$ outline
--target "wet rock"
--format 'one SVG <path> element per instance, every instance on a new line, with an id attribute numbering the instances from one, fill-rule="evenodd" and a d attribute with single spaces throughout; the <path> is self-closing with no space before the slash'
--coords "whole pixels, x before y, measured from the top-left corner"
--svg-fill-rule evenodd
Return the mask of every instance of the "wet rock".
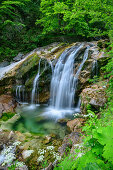
<path id="1" fill-rule="evenodd" d="M 61 119 L 60 118 L 57 122 L 61 124 L 65 124 L 71 119 L 65 118 Z"/>
<path id="2" fill-rule="evenodd" d="M 21 61 L 19 60 L 23 59 L 24 55 L 23 53 L 19 53 L 16 57 L 13 58 L 13 61 Z"/>
<path id="3" fill-rule="evenodd" d="M 3 167 L 0 166 L 0 170 L 7 170 L 7 168 Z"/>
<path id="4" fill-rule="evenodd" d="M 109 59 L 111 59 L 111 57 L 107 56 L 106 57 L 103 51 L 98 58 L 97 62 L 98 61 L 99 68 L 103 67 L 104 66 L 108 63 Z"/>
<path id="5" fill-rule="evenodd" d="M 12 139 L 14 137 L 15 133 L 12 131 L 11 131 L 8 136 L 8 139 Z"/>
<path id="6" fill-rule="evenodd" d="M 73 132 L 73 131 L 76 132 L 77 130 L 78 129 L 83 125 L 84 121 L 84 119 L 82 118 L 77 118 L 73 120 L 67 122 L 67 126 L 69 129 L 69 130 Z"/>
<path id="7" fill-rule="evenodd" d="M 8 146 L 9 145 L 13 143 L 16 139 L 16 136 L 14 132 L 11 138 L 9 138 L 10 134 L 10 132 L 8 131 L 2 131 L 4 130 L 0 131 L 0 150 L 2 150 L 4 145 Z"/>
<path id="8" fill-rule="evenodd" d="M 0 67 L 5 67 L 9 65 L 10 63 L 7 61 L 2 61 L 4 62 L 0 63 Z"/>
<path id="9" fill-rule="evenodd" d="M 0 98 L 0 112 L 2 116 L 2 113 L 9 112 L 10 112 L 14 113 L 15 111 L 16 103 L 12 96 L 8 95 L 1 95 Z"/>
<path id="10" fill-rule="evenodd" d="M 42 142 L 45 144 L 51 143 L 50 142 L 52 138 L 52 137 L 48 135 L 44 138 L 46 139 Z"/>
<path id="11" fill-rule="evenodd" d="M 74 144 L 80 143 L 81 141 L 80 133 L 76 132 L 72 132 L 71 134 L 67 135 L 66 135 L 64 139 L 61 147 L 59 147 L 58 151 L 60 152 L 61 156 L 65 154 L 67 155 L 67 154 L 70 150 Z"/>
<path id="12" fill-rule="evenodd" d="M 108 42 L 110 41 L 106 39 L 102 40 L 102 39 L 97 42 L 97 46 L 101 49 L 109 47 L 108 46 Z"/>
<path id="13" fill-rule="evenodd" d="M 93 86 L 84 89 L 81 94 L 81 105 L 83 112 L 86 112 L 86 108 L 88 104 L 92 105 L 95 109 L 99 109 L 99 108 L 104 106 L 107 100 L 106 94 L 105 92 L 105 88 L 97 85 L 91 85 Z"/>

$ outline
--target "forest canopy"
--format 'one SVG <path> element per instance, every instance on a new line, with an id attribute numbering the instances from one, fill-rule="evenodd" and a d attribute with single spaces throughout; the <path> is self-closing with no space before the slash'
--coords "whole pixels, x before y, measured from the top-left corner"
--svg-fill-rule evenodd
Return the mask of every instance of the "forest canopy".
<path id="1" fill-rule="evenodd" d="M 0 57 L 2 61 L 6 56 L 10 60 L 20 51 L 25 53 L 38 47 L 38 46 L 42 46 L 49 43 L 55 39 L 53 38 L 61 35 L 66 36 L 73 35 L 79 38 L 79 37 L 91 40 L 91 38 L 95 40 L 101 38 L 111 37 L 113 25 L 113 1 L 111 0 L 64 0 L 57 1 L 51 0 L 10 0 L 1 0 L 0 11 L 0 41 L 1 45 L 0 50 Z"/>

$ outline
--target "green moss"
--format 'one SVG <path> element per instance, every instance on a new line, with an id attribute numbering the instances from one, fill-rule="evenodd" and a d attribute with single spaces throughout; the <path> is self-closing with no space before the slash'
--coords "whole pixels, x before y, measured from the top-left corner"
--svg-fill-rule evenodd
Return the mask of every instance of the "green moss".
<path id="1" fill-rule="evenodd" d="M 12 118 L 15 114 L 16 113 L 12 113 L 10 112 L 8 113 L 3 113 L 3 115 L 0 119 L 0 120 L 7 121 L 7 120 Z"/>
<path id="2" fill-rule="evenodd" d="M 32 68 L 38 65 L 40 57 L 35 53 L 33 54 L 29 57 L 30 58 L 26 60 L 22 65 L 18 71 L 17 76 L 18 78 L 21 77 L 31 70 Z"/>

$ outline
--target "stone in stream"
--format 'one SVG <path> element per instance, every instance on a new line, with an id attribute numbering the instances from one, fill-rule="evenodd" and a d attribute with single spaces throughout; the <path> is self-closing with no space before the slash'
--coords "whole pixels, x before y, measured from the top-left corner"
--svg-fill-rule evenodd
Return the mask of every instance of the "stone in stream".
<path id="1" fill-rule="evenodd" d="M 4 61 L 0 63 L 0 67 L 5 67 L 9 65 L 10 63 L 8 61 Z"/>
<path id="2" fill-rule="evenodd" d="M 75 132 L 80 129 L 80 128 L 83 124 L 85 120 L 82 118 L 76 118 L 76 119 L 68 121 L 67 124 L 67 128 L 68 126 L 69 130 L 73 132 L 74 131 Z"/>
<path id="3" fill-rule="evenodd" d="M 18 53 L 18 55 L 17 56 L 13 58 L 13 61 L 17 62 L 18 61 L 19 61 L 24 58 L 24 54 L 22 53 Z"/>

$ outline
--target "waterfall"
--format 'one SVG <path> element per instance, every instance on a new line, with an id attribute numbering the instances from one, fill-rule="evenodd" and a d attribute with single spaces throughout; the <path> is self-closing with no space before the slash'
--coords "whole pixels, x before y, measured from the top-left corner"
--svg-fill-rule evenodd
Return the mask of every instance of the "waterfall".
<path id="1" fill-rule="evenodd" d="M 21 100 L 21 91 L 22 85 L 17 85 L 16 90 L 16 97 L 19 103 Z"/>
<path id="2" fill-rule="evenodd" d="M 25 87 L 22 85 L 17 85 L 16 88 L 16 98 L 18 102 L 23 102 L 21 103 L 25 102 Z"/>
<path id="3" fill-rule="evenodd" d="M 72 93 L 73 97 L 71 98 L 74 99 L 74 94 L 76 93 L 78 81 L 78 78 L 83 66 L 88 57 L 88 54 L 90 46 L 89 45 L 85 51 L 82 62 L 81 63 L 74 77 L 73 86 L 74 87 Z M 72 102 L 72 101 L 71 100 L 71 102 Z"/>
<path id="4" fill-rule="evenodd" d="M 98 63 L 96 59 L 95 59 L 92 64 L 92 79 L 93 77 L 98 75 Z"/>
<path id="5" fill-rule="evenodd" d="M 31 98 L 31 103 L 33 104 L 35 101 L 35 94 L 38 87 L 38 82 L 40 75 L 40 66 L 41 60 L 40 58 L 38 68 L 38 72 L 33 82 L 33 86 Z M 38 95 L 39 95 L 39 94 L 38 93 Z"/>
<path id="6" fill-rule="evenodd" d="M 73 107 L 74 103 L 74 96 L 76 89 L 78 77 L 83 66 L 88 56 L 88 51 L 89 47 L 88 46 L 84 54 L 82 62 L 79 67 L 74 77 L 74 63 L 78 53 L 82 48 L 84 44 L 82 44 L 78 47 L 72 47 L 72 48 L 67 50 L 63 52 L 58 61 L 55 67 L 51 82 L 51 104 L 54 108 L 59 109 L 69 108 L 69 109 Z"/>
<path id="7" fill-rule="evenodd" d="M 52 61 L 50 59 L 49 63 L 51 67 L 52 73 L 52 75 L 54 70 Z"/>
<path id="8" fill-rule="evenodd" d="M 41 69 L 40 66 L 42 58 L 41 60 L 40 58 L 38 68 L 38 72 L 33 82 L 33 87 L 31 97 L 31 104 L 35 104 L 35 97 L 37 99 L 37 103 L 36 104 L 38 103 L 39 105 L 39 88 L 38 90 L 39 79 L 40 77 L 47 68 L 47 63 L 45 60 L 45 65 L 43 70 L 41 73 Z"/>

